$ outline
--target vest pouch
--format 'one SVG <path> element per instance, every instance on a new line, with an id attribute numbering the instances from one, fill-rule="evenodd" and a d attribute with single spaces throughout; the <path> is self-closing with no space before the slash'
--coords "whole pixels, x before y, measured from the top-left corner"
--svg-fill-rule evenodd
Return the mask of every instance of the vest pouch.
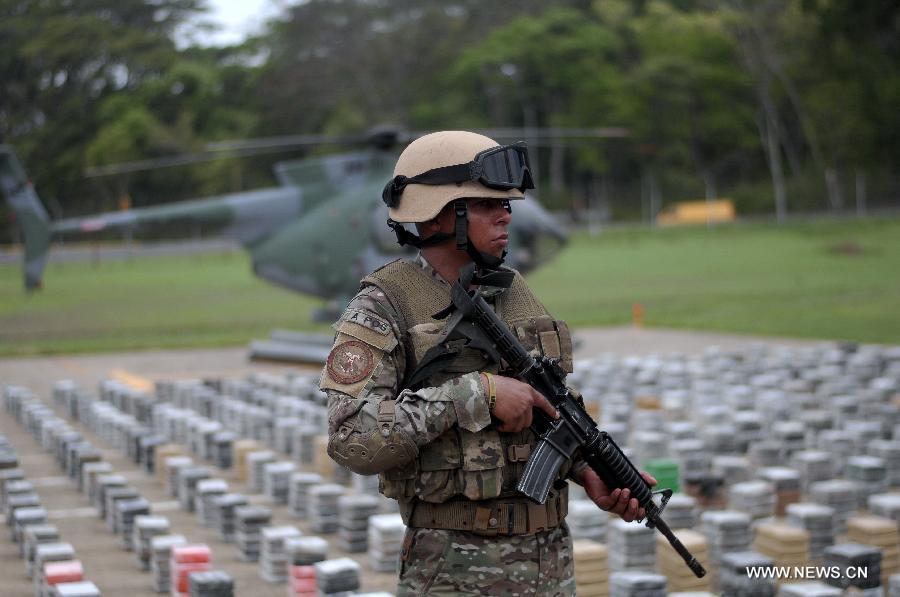
<path id="1" fill-rule="evenodd" d="M 561 356 L 560 367 L 567 373 L 572 373 L 574 369 L 573 364 L 573 344 L 570 330 L 566 322 L 562 320 L 557 320 L 554 322 L 557 331 L 560 348 L 560 358 Z"/>
<path id="2" fill-rule="evenodd" d="M 415 495 L 424 501 L 431 502 L 443 502 L 460 492 L 456 473 L 462 465 L 459 439 L 455 429 L 450 429 L 428 444 L 421 447 L 418 459 L 418 474 L 415 480 Z"/>
<path id="3" fill-rule="evenodd" d="M 567 373 L 572 373 L 572 343 L 570 331 L 566 323 L 561 320 L 555 320 L 548 316 L 541 316 L 533 318 L 518 320 L 512 323 L 511 328 L 525 348 L 535 357 L 544 356 L 559 360 L 561 368 Z"/>
<path id="4" fill-rule="evenodd" d="M 460 428 L 458 431 L 461 443 L 463 460 L 461 474 L 462 487 L 461 492 L 470 499 L 477 500 L 496 498 L 501 494 L 503 482 L 503 470 L 505 463 L 502 443 L 499 432 L 492 428 L 485 429 L 477 433 L 472 433 Z"/>
<path id="5" fill-rule="evenodd" d="M 455 340 L 451 343 L 458 343 L 460 348 L 458 353 L 451 363 L 447 364 L 444 369 L 452 377 L 475 371 L 483 371 L 489 368 L 491 363 L 488 359 L 481 351 L 470 348 L 462 348 L 463 341 L 459 340 Z"/>
<path id="6" fill-rule="evenodd" d="M 554 321 L 550 316 L 538 316 L 532 318 L 516 320 L 510 326 L 511 330 L 515 333 L 520 341 L 526 349 L 530 351 L 533 356 L 538 356 L 544 353 L 540 339 L 541 332 L 552 332 L 555 336 L 556 332 Z"/>

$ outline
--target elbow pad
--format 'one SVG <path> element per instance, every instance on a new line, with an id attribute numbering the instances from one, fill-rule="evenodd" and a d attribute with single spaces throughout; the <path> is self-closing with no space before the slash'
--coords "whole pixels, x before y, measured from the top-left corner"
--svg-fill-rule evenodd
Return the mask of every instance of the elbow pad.
<path id="1" fill-rule="evenodd" d="M 343 425 L 329 438 L 328 453 L 336 462 L 356 473 L 364 475 L 373 475 L 401 466 L 416 457 L 418 450 L 416 445 L 396 428 L 394 424 L 395 403 L 391 401 L 382 401 L 379 405 L 377 428 L 358 432 L 348 424 Z"/>

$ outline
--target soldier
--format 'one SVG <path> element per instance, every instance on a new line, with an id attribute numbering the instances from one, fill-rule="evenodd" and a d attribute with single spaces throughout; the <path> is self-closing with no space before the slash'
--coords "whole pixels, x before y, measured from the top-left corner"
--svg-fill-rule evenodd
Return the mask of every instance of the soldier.
<path id="1" fill-rule="evenodd" d="M 597 505 L 630 521 L 644 514 L 627 490 L 609 490 L 583 461 L 563 468 L 545 505 L 538 506 L 515 492 L 515 486 L 537 438 L 529 428 L 534 407 L 556 418 L 554 406 L 528 385 L 504 375 L 480 353 L 442 338 L 444 322 L 431 316 L 450 305 L 450 286 L 459 276 L 460 267 L 476 262 L 482 294 L 529 350 L 559 359 L 564 370 L 572 372 L 572 343 L 567 325 L 549 314 L 518 273 L 502 266 L 511 214 L 510 202 L 523 197 L 523 191 L 533 186 L 524 144 L 500 146 L 488 137 L 468 132 L 450 131 L 428 134 L 411 143 L 400 156 L 382 197 L 390 209 L 388 222 L 401 243 L 421 249 L 414 261 L 397 260 L 369 274 L 335 326 L 337 334 L 319 385 L 328 395 L 330 457 L 358 474 L 380 474 L 380 492 L 397 500 L 407 531 L 402 550 L 398 594 L 574 595 L 571 540 L 564 520 L 567 508 L 567 478 L 580 482 Z M 436 346 L 454 358 L 423 365 L 424 353 Z M 415 223 L 418 235 L 403 228 L 402 223 Z"/>

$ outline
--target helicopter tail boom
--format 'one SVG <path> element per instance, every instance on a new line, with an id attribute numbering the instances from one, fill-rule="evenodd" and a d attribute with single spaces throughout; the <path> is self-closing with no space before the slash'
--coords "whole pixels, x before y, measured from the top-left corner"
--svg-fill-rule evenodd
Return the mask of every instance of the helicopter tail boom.
<path id="1" fill-rule="evenodd" d="M 27 292 L 41 287 L 43 271 L 47 261 L 49 248 L 53 233 L 49 217 L 36 192 L 27 177 L 12 148 L 7 145 L 0 145 L 0 187 L 13 213 L 22 233 L 24 249 L 23 262 L 24 282 Z"/>

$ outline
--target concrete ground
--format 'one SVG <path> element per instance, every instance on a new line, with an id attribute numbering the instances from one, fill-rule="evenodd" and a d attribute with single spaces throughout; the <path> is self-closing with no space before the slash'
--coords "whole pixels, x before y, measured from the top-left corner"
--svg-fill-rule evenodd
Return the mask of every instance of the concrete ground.
<path id="1" fill-rule="evenodd" d="M 0 432 L 15 448 L 27 479 L 35 485 L 52 523 L 58 526 L 62 540 L 71 543 L 84 566 L 86 578 L 96 583 L 106 597 L 148 597 L 154 594 L 150 573 L 139 571 L 134 554 L 120 548 L 121 538 L 110 533 L 72 481 L 58 467 L 55 460 L 11 417 L 3 411 L 0 415 Z M 93 389 L 101 379 L 115 377 L 139 383 L 149 380 L 216 377 L 241 377 L 253 371 L 286 372 L 298 367 L 247 361 L 245 347 L 209 350 L 189 350 L 26 358 L 0 360 L 0 386 L 11 384 L 27 386 L 52 407 L 50 391 L 54 382 L 66 378 L 76 381 L 80 387 Z M 213 530 L 199 524 L 194 515 L 182 511 L 154 475 L 149 475 L 81 427 L 87 440 L 102 451 L 105 459 L 153 504 L 153 513 L 169 517 L 172 532 L 185 535 L 191 542 L 207 543 L 212 548 L 214 568 L 225 570 L 236 579 L 236 595 L 256 597 L 281 596 L 287 592 L 284 585 L 269 584 L 258 577 L 259 564 L 240 562 L 236 545 L 222 542 Z M 575 335 L 579 345 L 575 356 L 582 359 L 601 352 L 629 355 L 680 353 L 696 354 L 713 345 L 727 349 L 744 347 L 761 342 L 785 346 L 809 346 L 820 342 L 797 340 L 754 338 L 720 334 L 618 327 L 582 331 Z M 0 533 L 0 597 L 32 596 L 33 589 L 15 545 L 4 531 Z M 362 589 L 366 591 L 394 591 L 395 575 L 370 572 L 365 554 L 354 554 L 363 567 Z M 252 496 L 251 502 L 264 504 L 273 510 L 273 525 L 296 525 L 304 534 L 313 534 L 305 521 L 291 518 L 285 506 L 272 506 L 261 496 Z M 247 488 L 226 474 L 231 490 L 251 495 Z M 330 557 L 344 556 L 337 546 L 337 536 L 332 534 Z M 311 372 L 319 367 L 303 367 Z"/>

